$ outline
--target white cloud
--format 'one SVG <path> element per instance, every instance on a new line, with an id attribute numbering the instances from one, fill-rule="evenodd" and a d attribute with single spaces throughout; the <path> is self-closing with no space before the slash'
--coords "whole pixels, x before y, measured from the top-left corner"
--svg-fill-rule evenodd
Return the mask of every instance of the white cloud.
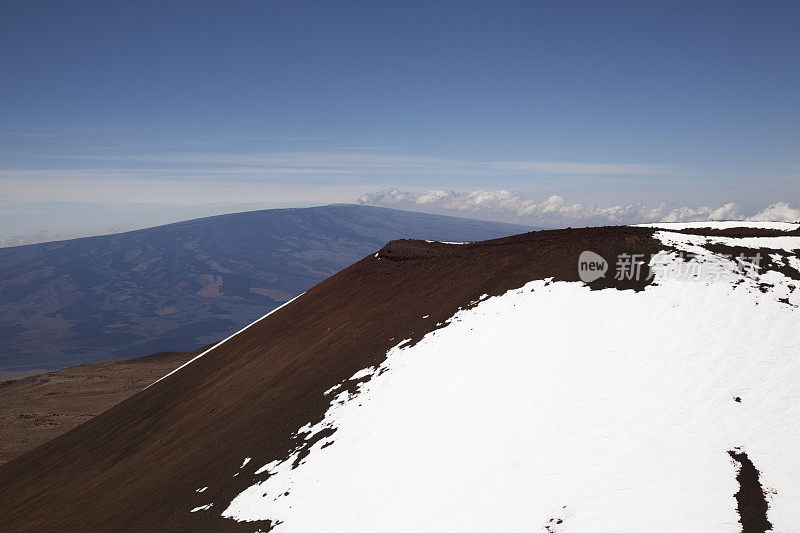
<path id="1" fill-rule="evenodd" d="M 694 207 L 684 206 L 672 207 L 664 203 L 649 205 L 638 203 L 608 206 L 592 206 L 570 202 L 561 196 L 555 195 L 540 201 L 520 193 L 506 190 L 461 192 L 441 189 L 422 191 L 401 191 L 394 188 L 362 195 L 357 201 L 363 204 L 374 205 L 520 223 L 534 226 L 551 227 L 616 224 L 629 224 L 649 222 L 675 222 L 705 220 L 764 220 L 793 221 L 800 220 L 800 211 L 784 203 L 773 204 L 762 211 L 749 217 L 744 213 L 738 203 L 730 202 L 723 205 Z"/>
<path id="2" fill-rule="evenodd" d="M 800 221 L 800 209 L 792 208 L 788 203 L 780 202 L 771 205 L 757 214 L 749 218 L 749 220 L 758 221 L 782 221 L 789 222 Z"/>

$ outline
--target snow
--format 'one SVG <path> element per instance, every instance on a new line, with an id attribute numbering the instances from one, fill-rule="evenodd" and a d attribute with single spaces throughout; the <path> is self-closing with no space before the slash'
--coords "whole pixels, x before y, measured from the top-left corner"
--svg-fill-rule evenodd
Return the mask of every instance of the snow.
<path id="1" fill-rule="evenodd" d="M 326 391 L 322 394 L 326 396 L 330 394 L 336 390 L 341 387 L 341 383 L 339 384 L 337 384 L 326 390 Z"/>
<path id="2" fill-rule="evenodd" d="M 323 421 L 297 430 L 311 435 L 332 426 L 337 432 L 315 443 L 298 468 L 291 468 L 298 451 L 284 461 L 274 460 L 257 470 L 270 476 L 239 494 L 221 514 L 239 521 L 280 520 L 274 531 L 535 531 L 610 532 L 669 531 L 738 532 L 736 466 L 726 452 L 740 446 L 761 472 L 761 485 L 770 490 L 768 518 L 776 531 L 800 531 L 800 356 L 800 310 L 776 299 L 785 295 L 796 306 L 800 299 L 785 275 L 769 272 L 774 289 L 762 294 L 755 280 L 734 273 L 735 263 L 723 259 L 730 278 L 715 283 L 675 275 L 685 264 L 669 254 L 654 284 L 642 291 L 590 290 L 582 284 L 539 280 L 457 312 L 444 328 L 429 333 L 413 347 L 403 341 L 389 351 L 385 363 L 355 373 L 351 380 L 372 377 L 359 383 L 355 397 L 342 392 L 333 399 Z M 699 254 L 701 262 L 714 256 L 700 246 L 706 238 L 659 231 L 655 236 L 681 250 Z"/>
<path id="3" fill-rule="evenodd" d="M 213 505 L 213 503 L 212 503 L 204 505 L 193 508 L 190 512 L 194 513 L 195 512 L 202 511 L 210 509 Z"/>
<path id="4" fill-rule="evenodd" d="M 246 457 L 243 461 L 242 465 L 241 465 L 240 469 L 245 467 L 251 460 L 251 457 Z"/>
<path id="5" fill-rule="evenodd" d="M 216 344 L 212 347 L 191 359 L 179 367 L 160 378 L 146 387 L 144 388 L 146 389 L 155 384 L 161 381 L 197 360 L 239 334 L 245 331 L 262 320 L 286 306 L 290 304 L 302 295 L 302 293 L 267 313 L 261 317 L 225 339 Z"/>
<path id="6" fill-rule="evenodd" d="M 800 237 L 790 236 L 783 236 L 779 237 L 753 237 L 736 239 L 723 237 L 710 237 L 708 242 L 724 244 L 731 246 L 735 245 L 752 248 L 767 248 L 783 250 L 787 252 L 800 249 Z"/>
<path id="7" fill-rule="evenodd" d="M 662 228 L 675 231 L 692 228 L 701 228 L 724 229 L 743 227 L 753 228 L 774 229 L 785 231 L 789 231 L 799 228 L 800 224 L 783 222 L 767 222 L 763 221 L 759 222 L 749 221 L 697 221 L 699 222 L 676 223 L 670 223 L 660 222 L 635 225 L 639 227 L 649 227 Z"/>
<path id="8" fill-rule="evenodd" d="M 198 493 L 201 493 L 205 491 L 208 487 L 206 486 L 204 487 L 199 488 L 195 491 Z"/>
<path id="9" fill-rule="evenodd" d="M 679 246 L 686 244 L 701 248 L 705 244 L 721 244 L 729 246 L 737 246 L 753 248 L 765 248 L 783 250 L 789 252 L 795 250 L 800 249 L 800 237 L 794 236 L 764 237 L 755 237 L 739 238 L 710 236 L 690 235 L 667 231 L 657 231 L 654 235 L 667 245 L 674 246 Z"/>
<path id="10" fill-rule="evenodd" d="M 354 381 L 360 380 L 366 377 L 371 375 L 376 369 L 372 367 L 368 367 L 359 371 L 353 375 L 349 380 Z"/>

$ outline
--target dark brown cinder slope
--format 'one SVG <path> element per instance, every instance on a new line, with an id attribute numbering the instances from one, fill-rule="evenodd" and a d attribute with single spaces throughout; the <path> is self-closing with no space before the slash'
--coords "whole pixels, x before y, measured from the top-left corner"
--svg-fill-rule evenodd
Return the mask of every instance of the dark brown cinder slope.
<path id="1" fill-rule="evenodd" d="M 323 392 L 363 368 L 383 362 L 387 350 L 404 338 L 418 341 L 424 334 L 485 293 L 496 296 L 534 279 L 577 281 L 577 259 L 582 250 L 591 249 L 610 261 L 612 271 L 592 288 L 613 287 L 613 259 L 620 253 L 656 253 L 659 245 L 648 228 L 614 227 L 544 231 L 466 245 L 451 245 L 418 241 L 391 241 L 376 256 L 367 257 L 309 290 L 295 301 L 174 374 L 75 429 L 0 467 L 0 531 L 252 531 L 270 527 L 270 523 L 237 523 L 219 516 L 234 496 L 263 477 L 253 474 L 261 465 L 290 454 L 293 433 L 304 424 L 321 420 L 329 404 Z M 214 502 L 208 512 L 190 513 L 191 508 Z M 616 287 L 641 290 L 645 281 Z M 252 461 L 240 471 L 243 457 L 252 457 Z M 195 489 L 205 486 L 209 488 L 200 495 Z"/>

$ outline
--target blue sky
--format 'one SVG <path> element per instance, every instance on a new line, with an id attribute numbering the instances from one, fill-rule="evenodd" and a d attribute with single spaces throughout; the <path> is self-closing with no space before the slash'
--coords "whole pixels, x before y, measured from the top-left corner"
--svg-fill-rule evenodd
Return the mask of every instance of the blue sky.
<path id="1" fill-rule="evenodd" d="M 347 201 L 391 188 L 410 193 L 438 189 L 454 192 L 453 199 L 475 191 L 511 191 L 530 202 L 543 202 L 555 195 L 586 206 L 667 205 L 671 208 L 717 207 L 737 201 L 742 217 L 780 201 L 800 207 L 800 2 L 749 2 L 251 2 L 147 1 L 50 2 L 33 1 L 0 3 L 0 239 L 11 235 L 95 233 L 226 211 Z M 387 194 L 371 194 L 365 201 L 380 202 Z"/>

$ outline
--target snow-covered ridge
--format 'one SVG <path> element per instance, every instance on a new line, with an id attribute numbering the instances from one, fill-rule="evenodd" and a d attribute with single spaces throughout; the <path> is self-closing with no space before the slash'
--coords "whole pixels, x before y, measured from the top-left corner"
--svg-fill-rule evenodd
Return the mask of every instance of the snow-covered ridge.
<path id="1" fill-rule="evenodd" d="M 269 476 L 240 493 L 221 513 L 238 521 L 272 520 L 278 531 L 740 531 L 735 499 L 737 466 L 728 452 L 742 449 L 760 471 L 760 482 L 769 492 L 769 518 L 775 531 L 800 531 L 800 428 L 799 294 L 796 281 L 774 270 L 754 278 L 740 272 L 735 262 L 710 252 L 704 245 L 726 239 L 662 231 L 655 234 L 662 242 L 700 264 L 714 259 L 728 269 L 728 276 L 717 281 L 675 275 L 685 267 L 686 257 L 665 253 L 654 284 L 640 292 L 608 290 L 591 291 L 582 284 L 538 280 L 460 311 L 412 347 L 402 341 L 388 352 L 385 363 L 359 371 L 350 378 L 359 382 L 355 395 L 330 387 L 331 405 L 322 422 L 297 429 L 311 443 L 301 461 L 299 448 L 289 458 L 269 462 L 256 472 Z"/>
<path id="2" fill-rule="evenodd" d="M 696 228 L 726 229 L 743 227 L 779 230 L 784 231 L 791 231 L 799 228 L 800 224 L 784 222 L 773 222 L 765 221 L 761 222 L 747 221 L 737 221 L 704 221 L 680 223 L 659 222 L 635 225 L 638 227 L 644 227 L 661 228 L 676 231 L 687 229 Z"/>
<path id="3" fill-rule="evenodd" d="M 668 246 L 683 248 L 687 250 L 691 248 L 695 252 L 702 251 L 701 248 L 710 244 L 720 244 L 730 247 L 743 247 L 757 249 L 766 249 L 781 250 L 788 252 L 800 249 L 800 236 L 754 237 L 746 237 L 740 238 L 717 236 L 694 235 L 679 233 L 672 231 L 656 231 L 655 236 Z"/>

